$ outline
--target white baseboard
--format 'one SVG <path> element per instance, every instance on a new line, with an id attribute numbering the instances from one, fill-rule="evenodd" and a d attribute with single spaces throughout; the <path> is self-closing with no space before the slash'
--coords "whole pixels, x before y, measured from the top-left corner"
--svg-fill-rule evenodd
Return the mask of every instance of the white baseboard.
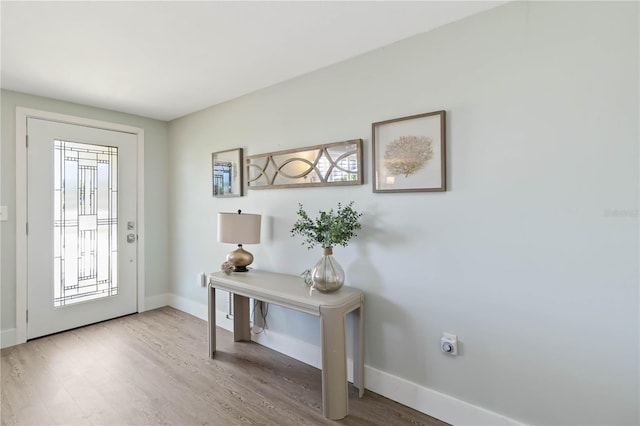
<path id="1" fill-rule="evenodd" d="M 174 308 L 182 311 L 208 322 L 208 305 L 197 303 L 183 297 L 171 294 L 170 296 L 168 305 Z M 233 331 L 233 320 L 226 318 L 226 313 L 222 311 L 216 310 L 216 325 L 229 331 Z"/>
<path id="2" fill-rule="evenodd" d="M 169 305 L 169 302 L 172 295 L 169 293 L 164 293 L 159 295 L 151 296 L 145 298 L 144 308 L 143 311 L 147 311 L 159 308 L 165 306 Z"/>
<path id="3" fill-rule="evenodd" d="M 208 321 L 208 309 L 207 304 L 198 303 L 186 298 L 173 294 L 169 294 L 168 305 L 174 308 L 182 311 L 206 321 Z M 221 322 L 216 324 L 222 326 Z M 218 316 L 215 321 L 218 322 Z"/>
<path id="4" fill-rule="evenodd" d="M 453 425 L 490 426 L 524 425 L 517 421 L 434 390 L 419 385 L 404 379 L 365 365 L 365 387 L 381 395 Z"/>
<path id="5" fill-rule="evenodd" d="M 310 343 L 299 340 L 283 334 L 272 331 L 267 329 L 257 334 L 252 334 L 252 341 L 256 342 L 262 345 L 319 369 L 322 369 L 321 347 Z M 353 382 L 353 358 L 347 358 L 347 378 L 349 382 Z M 366 365 L 365 367 L 365 386 L 366 384 Z"/>
<path id="6" fill-rule="evenodd" d="M 252 334 L 252 341 L 256 342 L 262 345 L 319 369 L 321 368 L 321 350 L 319 346 L 293 338 L 289 336 L 267 329 L 257 334 Z"/>
<path id="7" fill-rule="evenodd" d="M 523 425 L 520 422 L 431 389 L 425 387 L 369 366 L 365 365 L 365 388 L 412 408 L 453 425 L 486 426 L 502 426 Z M 259 334 L 252 334 L 252 340 L 272 349 L 317 368 L 321 368 L 321 352 L 320 347 L 267 329 Z M 193 302 L 177 296 L 172 295 L 170 306 L 198 317 L 207 321 L 207 306 Z M 233 321 L 226 318 L 226 312 L 216 311 L 216 325 L 232 331 Z M 350 382 L 352 379 L 352 360 L 348 359 L 347 369 Z"/>
<path id="8" fill-rule="evenodd" d="M 16 345 L 17 343 L 17 331 L 14 327 L 13 329 L 9 329 L 0 331 L 0 348 L 4 348 Z"/>

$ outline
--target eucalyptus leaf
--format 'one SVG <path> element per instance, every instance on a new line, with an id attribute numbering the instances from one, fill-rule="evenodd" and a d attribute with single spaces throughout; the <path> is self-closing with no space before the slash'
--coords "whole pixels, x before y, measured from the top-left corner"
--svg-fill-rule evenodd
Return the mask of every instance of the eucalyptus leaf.
<path id="1" fill-rule="evenodd" d="M 292 237 L 297 236 L 303 237 L 302 245 L 307 245 L 308 250 L 320 244 L 324 249 L 338 245 L 346 247 L 350 239 L 357 236 L 355 231 L 361 229 L 361 225 L 359 221 L 363 214 L 352 209 L 354 202 L 352 201 L 345 206 L 340 203 L 337 206 L 337 211 L 334 212 L 333 208 L 328 211 L 319 211 L 319 216 L 312 220 L 305 211 L 301 202 L 296 213 L 299 217 L 293 226 L 290 232 Z"/>

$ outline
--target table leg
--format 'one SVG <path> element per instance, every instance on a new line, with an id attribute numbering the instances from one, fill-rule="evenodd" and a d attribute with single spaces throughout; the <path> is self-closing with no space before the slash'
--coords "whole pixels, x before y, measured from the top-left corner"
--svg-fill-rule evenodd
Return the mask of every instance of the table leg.
<path id="1" fill-rule="evenodd" d="M 208 287 L 208 331 L 209 353 L 209 357 L 213 358 L 215 353 L 216 347 L 216 317 L 215 288 L 210 285 Z"/>
<path id="2" fill-rule="evenodd" d="M 251 341 L 250 326 L 250 319 L 249 298 L 235 294 L 233 295 L 234 311 L 234 341 Z"/>
<path id="3" fill-rule="evenodd" d="M 357 310 L 358 320 L 358 326 L 356 332 L 358 335 L 356 343 L 354 346 L 354 384 L 359 390 L 359 398 L 363 397 L 364 393 L 364 304 L 361 304 Z"/>
<path id="4" fill-rule="evenodd" d="M 321 307 L 320 312 L 322 356 L 322 389 L 323 411 L 324 417 L 334 420 L 343 419 L 348 413 L 347 365 L 346 360 L 346 314 L 343 308 L 327 308 Z"/>

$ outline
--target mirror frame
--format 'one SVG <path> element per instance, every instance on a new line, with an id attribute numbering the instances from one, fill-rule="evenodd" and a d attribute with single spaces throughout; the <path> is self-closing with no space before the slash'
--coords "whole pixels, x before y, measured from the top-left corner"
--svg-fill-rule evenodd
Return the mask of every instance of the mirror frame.
<path id="1" fill-rule="evenodd" d="M 328 186 L 361 185 L 363 181 L 362 139 L 354 139 L 345 141 L 287 150 L 254 155 L 246 157 L 247 189 L 263 189 Z M 295 160 L 306 164 L 310 167 L 301 173 L 294 175 L 288 175 L 282 169 Z M 329 181 L 330 174 L 335 168 L 356 175 L 356 179 L 343 181 Z M 337 161 L 355 154 L 356 162 L 356 171 L 348 171 L 337 166 Z M 354 145 L 354 149 L 341 154 L 336 158 L 332 158 L 329 154 L 329 149 L 336 147 L 349 146 Z M 323 175 L 317 166 L 322 157 L 330 162 L 330 167 Z M 314 155 L 315 159 L 311 161 L 302 157 L 297 157 L 293 154 L 316 150 Z M 277 179 L 280 174 L 288 179 L 300 179 L 300 182 L 277 183 Z M 284 155 L 291 156 L 279 164 L 277 163 L 278 157 Z M 319 180 L 311 182 L 307 181 L 311 174 Z M 252 169 L 258 169 L 258 175 L 252 178 Z M 266 180 L 266 184 L 256 182 L 260 179 Z"/>

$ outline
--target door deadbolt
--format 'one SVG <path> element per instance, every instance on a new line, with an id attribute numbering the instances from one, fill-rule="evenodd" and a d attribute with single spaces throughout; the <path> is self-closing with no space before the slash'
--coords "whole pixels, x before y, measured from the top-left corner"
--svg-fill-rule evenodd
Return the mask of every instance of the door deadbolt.
<path id="1" fill-rule="evenodd" d="M 127 242 L 130 243 L 134 243 L 136 240 L 136 234 L 130 233 L 132 234 L 127 234 Z"/>

